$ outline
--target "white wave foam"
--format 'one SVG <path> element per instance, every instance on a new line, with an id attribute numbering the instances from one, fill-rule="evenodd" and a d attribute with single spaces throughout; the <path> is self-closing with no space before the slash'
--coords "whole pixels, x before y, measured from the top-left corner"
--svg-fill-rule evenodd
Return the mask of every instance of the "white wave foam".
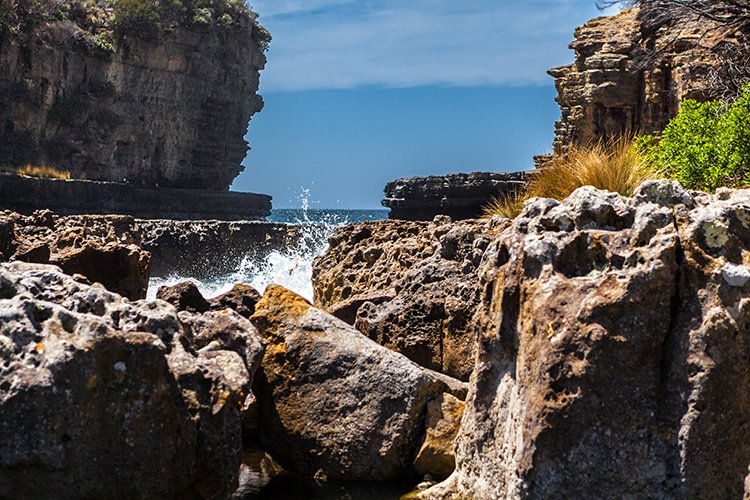
<path id="1" fill-rule="evenodd" d="M 297 247 L 271 252 L 260 260 L 247 256 L 243 259 L 238 269 L 230 274 L 215 277 L 209 280 L 202 280 L 187 276 L 170 276 L 166 278 L 153 277 L 149 283 L 148 298 L 154 299 L 159 286 L 171 286 L 183 281 L 190 280 L 196 284 L 203 295 L 208 298 L 214 297 L 230 290 L 234 284 L 241 283 L 251 285 L 263 294 L 268 284 L 275 283 L 281 285 L 312 301 L 313 297 L 312 276 L 313 260 L 325 252 L 328 246 L 327 239 L 335 233 L 336 228 L 348 222 L 346 219 L 333 215 L 314 222 L 310 220 L 308 211 L 309 205 L 308 199 L 309 191 L 303 190 L 302 207 L 299 218 L 295 223 L 300 225 L 300 239 Z"/>

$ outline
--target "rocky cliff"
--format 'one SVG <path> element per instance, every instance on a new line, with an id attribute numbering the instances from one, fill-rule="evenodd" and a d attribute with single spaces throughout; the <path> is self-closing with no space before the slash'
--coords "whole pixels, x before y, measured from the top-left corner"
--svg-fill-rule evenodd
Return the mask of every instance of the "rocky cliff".
<path id="1" fill-rule="evenodd" d="M 744 34 L 740 31 L 727 31 L 706 17 L 687 16 L 656 22 L 654 10 L 660 2 L 645 2 L 643 7 L 626 10 L 616 16 L 597 18 L 576 30 L 575 39 L 570 45 L 576 56 L 574 64 L 549 70 L 555 79 L 562 116 L 556 127 L 555 150 L 570 144 L 582 144 L 628 132 L 659 133 L 677 111 L 681 100 L 688 98 L 703 100 L 719 97 L 725 87 L 721 82 L 737 57 L 744 58 L 741 51 L 737 52 Z"/>
<path id="2" fill-rule="evenodd" d="M 157 33 L 131 27 L 133 20 L 122 13 L 118 24 L 118 6 L 130 4 L 115 1 L 95 3 L 73 2 L 54 3 L 39 2 L 41 12 L 23 12 L 13 25 L 8 23 L 6 11 L 0 21 L 0 165 L 46 164 L 71 172 L 73 177 L 154 186 L 226 190 L 239 172 L 249 146 L 244 139 L 251 116 L 262 109 L 263 103 L 258 91 L 259 73 L 265 63 L 263 48 L 267 40 L 253 13 L 243 7 L 222 13 L 215 9 L 195 9 L 194 17 L 186 18 L 190 11 L 169 25 L 163 20 Z"/>

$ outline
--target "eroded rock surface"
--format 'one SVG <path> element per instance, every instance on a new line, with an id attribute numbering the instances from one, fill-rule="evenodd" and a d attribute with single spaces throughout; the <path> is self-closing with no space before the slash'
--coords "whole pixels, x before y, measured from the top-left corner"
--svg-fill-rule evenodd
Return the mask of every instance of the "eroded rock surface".
<path id="1" fill-rule="evenodd" d="M 90 281 L 101 283 L 109 290 L 135 300 L 146 296 L 151 265 L 151 254 L 139 247 L 140 234 L 132 218 L 125 216 L 82 216 L 60 217 L 49 211 L 39 211 L 30 216 L 24 216 L 8 211 L 0 213 L 0 252 L 3 256 L 0 260 L 16 260 L 25 262 L 50 263 L 59 266 L 65 273 L 82 275 Z"/>
<path id="2" fill-rule="evenodd" d="M 313 275 L 316 305 L 346 319 L 373 340 L 408 357 L 423 366 L 467 381 L 473 367 L 475 347 L 473 324 L 474 314 L 479 304 L 480 288 L 476 273 L 484 252 L 490 242 L 509 222 L 505 220 L 452 222 L 447 218 L 436 218 L 435 222 L 377 221 L 342 227 L 329 241 L 329 248 L 324 255 L 315 261 Z"/>
<path id="3" fill-rule="evenodd" d="M 254 312 L 256 304 L 261 298 L 260 293 L 252 286 L 241 284 L 237 284 L 229 291 L 216 297 L 208 299 L 204 298 L 197 286 L 191 281 L 185 281 L 172 286 L 162 286 L 157 291 L 156 298 L 172 304 L 178 311 L 184 311 L 201 313 L 211 310 L 221 310 L 232 309 L 244 318 L 249 318 Z"/>
<path id="4" fill-rule="evenodd" d="M 304 475 L 335 480 L 366 481 L 385 481 L 413 473 L 412 462 L 424 430 L 425 411 L 429 401 L 447 390 L 447 386 L 437 377 L 400 355 L 373 342 L 342 321 L 314 307 L 304 299 L 276 284 L 266 290 L 251 319 L 267 344 L 265 356 L 254 387 L 260 406 L 260 442 L 283 466 Z"/>
<path id="5" fill-rule="evenodd" d="M 249 392 L 253 374 L 264 355 L 261 340 L 251 323 L 232 312 L 210 312 L 200 315 L 177 311 L 165 302 L 131 302 L 102 288 L 79 283 L 53 266 L 18 263 L 0 264 L 0 359 L 0 447 L 0 496 L 10 498 L 56 498 L 62 495 L 79 498 L 224 498 L 236 488 L 241 448 L 240 406 Z"/>
<path id="6" fill-rule="evenodd" d="M 750 411 L 750 313 L 745 276 L 750 262 L 750 191 L 723 191 L 714 196 L 691 195 L 674 183 L 662 181 L 644 184 L 632 199 L 583 187 L 562 202 L 540 199 L 530 201 L 519 218 L 488 249 L 483 266 L 483 293 L 477 362 L 456 447 L 457 470 L 449 480 L 422 494 L 423 498 L 616 498 L 736 498 L 742 495 L 750 457 L 750 429 L 743 415 Z"/>

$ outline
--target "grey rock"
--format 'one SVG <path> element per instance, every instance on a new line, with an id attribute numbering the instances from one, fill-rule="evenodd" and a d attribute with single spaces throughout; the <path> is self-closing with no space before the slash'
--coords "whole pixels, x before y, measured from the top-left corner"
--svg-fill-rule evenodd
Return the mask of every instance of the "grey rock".
<path id="1" fill-rule="evenodd" d="M 750 279 L 750 272 L 745 266 L 728 263 L 723 266 L 721 271 L 724 279 L 731 287 L 743 287 Z"/>
<path id="2" fill-rule="evenodd" d="M 420 498 L 738 498 L 743 494 L 750 456 L 750 429 L 744 417 L 750 409 L 750 304 L 744 291 L 729 281 L 744 279 L 745 256 L 750 248 L 750 192 L 740 190 L 700 196 L 690 211 L 684 202 L 655 204 L 583 187 L 561 203 L 532 200 L 515 223 L 491 244 L 484 258 L 482 277 L 484 283 L 477 360 L 456 445 L 456 472 L 446 481 L 420 494 Z M 653 192 L 653 184 L 636 192 Z M 570 220 L 556 228 L 554 221 Z"/>
<path id="3" fill-rule="evenodd" d="M 98 286 L 83 285 L 51 265 L 12 263 L 0 265 L 0 386 L 0 496 L 10 498 L 164 498 L 225 497 L 236 488 L 241 452 L 240 409 L 264 352 L 261 341 L 252 324 L 234 313 L 211 312 L 201 315 L 179 312 L 165 302 L 131 302 Z"/>
<path id="4" fill-rule="evenodd" d="M 483 253 L 490 241 L 511 222 L 506 219 L 497 221 L 417 222 L 388 220 L 351 225 L 340 229 L 330 240 L 325 254 L 314 261 L 313 278 L 316 304 L 352 324 L 373 340 L 408 357 L 422 366 L 467 381 L 473 368 L 475 348 L 474 315 L 480 301 L 480 284 L 476 277 Z"/>

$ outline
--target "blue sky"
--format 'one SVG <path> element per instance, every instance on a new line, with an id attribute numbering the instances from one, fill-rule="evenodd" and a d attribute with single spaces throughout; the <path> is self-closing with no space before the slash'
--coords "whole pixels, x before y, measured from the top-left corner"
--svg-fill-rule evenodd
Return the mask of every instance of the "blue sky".
<path id="1" fill-rule="evenodd" d="M 567 48 L 576 26 L 600 14 L 593 0 L 474 0 L 467 2 L 432 0 L 251 0 L 251 5 L 273 36 L 266 69 L 261 75 L 261 91 L 266 103 L 265 109 L 251 120 L 248 137 L 252 148 L 244 163 L 246 170 L 234 183 L 233 190 L 272 194 L 275 208 L 298 207 L 302 191 L 309 190 L 313 208 L 378 208 L 385 182 L 398 177 L 482 170 L 505 171 L 531 168 L 533 156 L 549 149 L 554 124 L 559 115 L 552 79 L 546 69 L 571 62 L 574 55 Z"/>

